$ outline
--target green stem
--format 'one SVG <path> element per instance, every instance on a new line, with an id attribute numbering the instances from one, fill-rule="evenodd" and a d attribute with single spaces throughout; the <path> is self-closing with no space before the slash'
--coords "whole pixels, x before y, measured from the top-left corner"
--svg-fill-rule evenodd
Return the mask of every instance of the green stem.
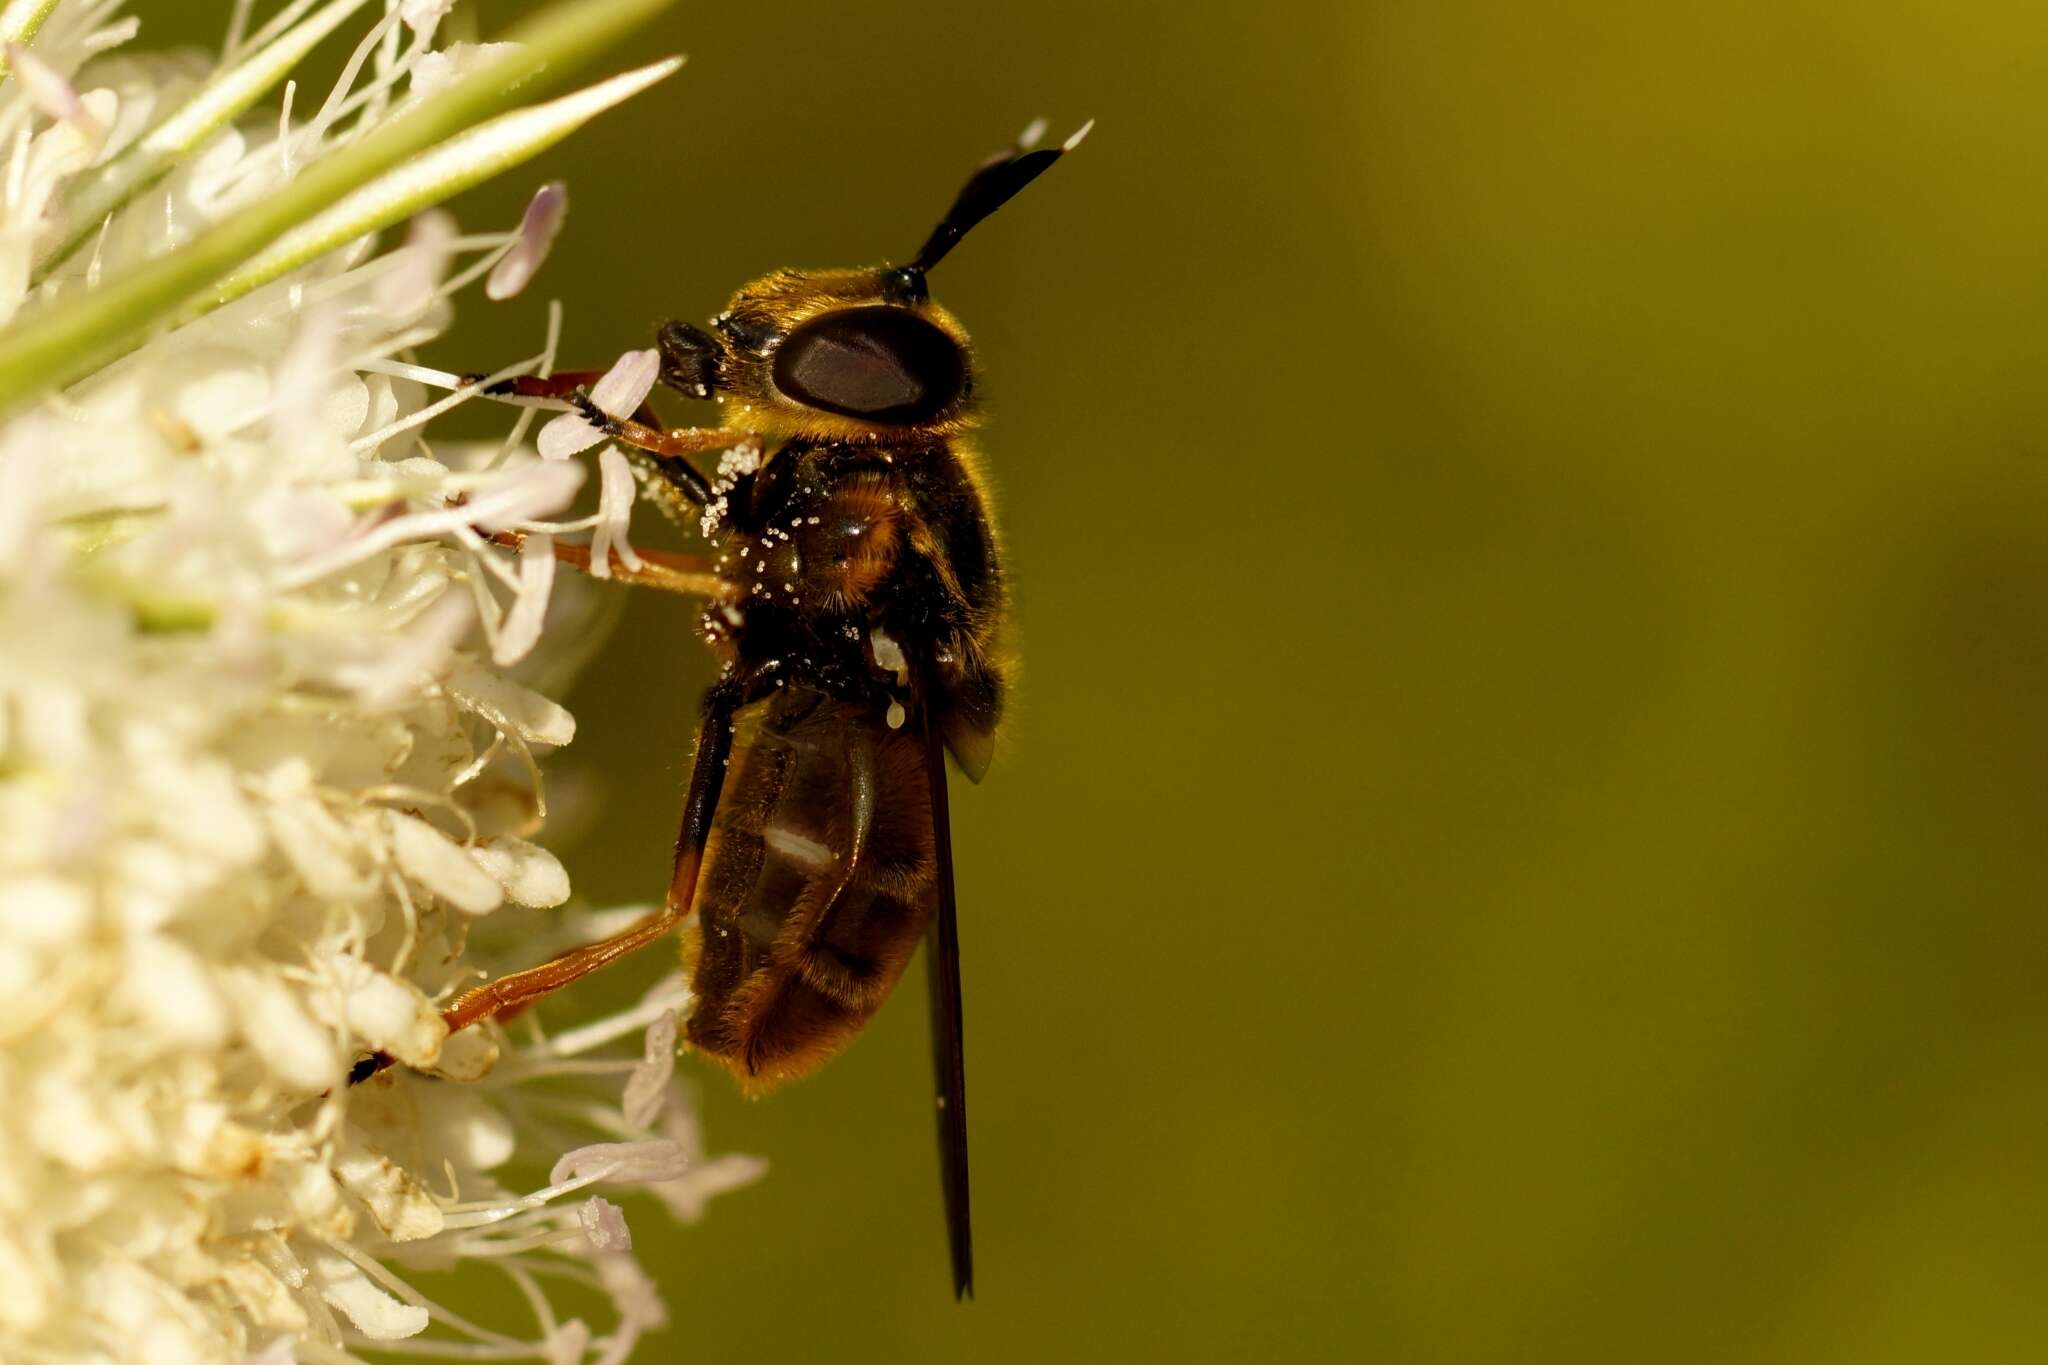
<path id="1" fill-rule="evenodd" d="M 0 11 L 0 43 L 27 43 L 32 39 L 56 4 L 56 0 L 13 0 Z M 4 78 L 9 70 L 4 55 L 0 53 L 0 78 Z"/>
<path id="2" fill-rule="evenodd" d="M 148 329 L 293 228 L 402 161 L 510 105 L 523 88 L 536 80 L 554 79 L 666 7 L 672 0 L 590 0 L 554 5 L 508 32 L 510 47 L 349 146 L 309 166 L 275 194 L 242 209 L 182 247 L 124 273 L 79 298 L 44 307 L 0 333 L 0 416 L 79 378 L 142 343 Z"/>
<path id="3" fill-rule="evenodd" d="M 53 249 L 43 254 L 31 281 L 37 285 L 92 236 L 106 217 L 159 180 L 217 130 L 240 115 L 277 84 L 308 53 L 367 1 L 333 0 L 329 5 L 291 27 L 262 49 L 209 79 L 202 89 L 65 200 L 62 213 L 70 231 Z"/>

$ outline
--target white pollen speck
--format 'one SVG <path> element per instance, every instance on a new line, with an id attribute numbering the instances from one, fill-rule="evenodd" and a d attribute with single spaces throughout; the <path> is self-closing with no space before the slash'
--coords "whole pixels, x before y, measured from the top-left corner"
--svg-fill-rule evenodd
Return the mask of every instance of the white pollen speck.
<path id="1" fill-rule="evenodd" d="M 905 721 L 906 711 L 899 701 L 891 700 L 885 716 L 888 727 L 892 729 L 899 729 Z"/>
<path id="2" fill-rule="evenodd" d="M 900 646 L 891 636 L 880 630 L 874 630 L 870 634 L 874 660 L 877 666 L 885 670 L 899 674 L 907 670 L 907 660 Z"/>

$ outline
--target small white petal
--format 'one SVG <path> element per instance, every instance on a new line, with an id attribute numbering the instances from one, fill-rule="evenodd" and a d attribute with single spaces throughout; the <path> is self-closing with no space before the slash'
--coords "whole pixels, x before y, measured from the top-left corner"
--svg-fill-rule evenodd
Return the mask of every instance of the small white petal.
<path id="1" fill-rule="evenodd" d="M 379 1341 L 401 1340 L 418 1334 L 427 1327 L 430 1318 L 426 1308 L 405 1304 L 373 1283 L 361 1269 L 339 1254 L 322 1250 L 311 1253 L 308 1262 L 321 1297 L 368 1338 Z"/>
<path id="2" fill-rule="evenodd" d="M 548 1365 L 584 1365 L 591 1341 L 591 1329 L 580 1319 L 570 1319 L 559 1324 L 549 1334 L 544 1344 Z"/>
<path id="3" fill-rule="evenodd" d="M 624 455 L 608 444 L 599 456 L 600 482 L 600 502 L 593 534 L 590 570 L 594 577 L 609 578 L 612 555 L 616 555 L 628 570 L 638 571 L 643 563 L 627 538 L 631 511 L 638 487 Z"/>
<path id="4" fill-rule="evenodd" d="M 581 466 L 531 461 L 504 470 L 492 483 L 475 493 L 461 511 L 467 515 L 469 524 L 489 530 L 516 523 L 543 520 L 564 509 L 572 500 L 585 479 Z"/>
<path id="5" fill-rule="evenodd" d="M 462 1169 L 486 1172 L 510 1160 L 518 1148 L 518 1137 L 509 1117 L 499 1108 L 471 1091 L 449 1090 L 446 1101 L 424 1115 L 431 1125 L 430 1136 L 435 1145 Z M 480 1035 L 485 1031 L 473 1030 L 450 1037 L 450 1045 L 472 1033 Z"/>
<path id="6" fill-rule="evenodd" d="M 393 857 L 409 878 L 459 910 L 472 915 L 488 913 L 503 903 L 501 886 L 472 859 L 468 851 L 422 819 L 400 811 L 386 811 L 386 824 Z"/>
<path id="7" fill-rule="evenodd" d="M 753 1183 L 766 1173 L 768 1165 L 765 1159 L 753 1155 L 727 1154 L 698 1163 L 685 1177 L 654 1186 L 654 1193 L 677 1221 L 692 1223 L 701 1218 L 709 1199 Z"/>
<path id="8" fill-rule="evenodd" d="M 286 589 L 304 586 L 411 541 L 436 538 L 466 527 L 494 530 L 515 523 L 545 519 L 568 504 L 585 478 L 581 465 L 531 461 L 503 470 L 460 505 L 390 517 L 379 513 L 365 518 L 346 541 L 298 562 L 277 575 L 276 587 Z"/>
<path id="9" fill-rule="evenodd" d="M 410 92 L 416 98 L 432 93 L 478 65 L 493 60 L 511 50 L 514 45 L 506 43 L 473 43 L 459 42 L 442 49 L 423 54 L 411 69 Z"/>
<path id="10" fill-rule="evenodd" d="M 573 411 L 559 414 L 543 426 L 536 439 L 536 449 L 543 460 L 553 461 L 565 460 L 606 439 L 604 433 L 585 419 L 581 414 Z"/>
<path id="11" fill-rule="evenodd" d="M 385 1051 L 408 1066 L 423 1067 L 433 1064 L 448 1032 L 439 1012 L 415 985 L 382 973 L 355 958 L 341 958 L 334 963 L 337 980 L 346 993 L 346 1016 L 348 1024 L 369 1049 Z"/>
<path id="12" fill-rule="evenodd" d="M 4 1226 L 0 1226 L 0 1327 L 25 1334 L 39 1327 L 49 1316 L 53 1302 L 53 1287 L 39 1269 L 28 1253 Z"/>
<path id="13" fill-rule="evenodd" d="M 593 1247 L 601 1251 L 630 1251 L 633 1245 L 630 1231 L 622 1211 L 618 1206 L 600 1197 L 592 1197 L 578 1208 L 578 1218 L 584 1232 Z"/>
<path id="14" fill-rule="evenodd" d="M 408 701 L 449 668 L 455 650 L 474 626 L 475 606 L 466 593 L 444 590 L 418 621 L 401 634 L 380 640 L 382 648 L 363 660 L 336 669 L 336 680 L 355 691 L 365 706 L 376 711 Z"/>
<path id="15" fill-rule="evenodd" d="M 311 796 L 282 795 L 265 804 L 264 817 L 272 837 L 307 888 L 327 901 L 347 902 L 359 899 L 369 891 L 370 879 L 359 839 Z"/>
<path id="16" fill-rule="evenodd" d="M 116 990 L 116 999 L 146 1025 L 150 1039 L 195 1050 L 218 1047 L 227 1037 L 231 1025 L 226 1004 L 198 955 L 173 939 L 157 935 L 141 935 L 128 939 L 124 970 Z"/>
<path id="17" fill-rule="evenodd" d="M 451 9 L 454 0 L 402 0 L 399 8 L 403 22 L 416 33 L 424 33 L 432 30 Z"/>
<path id="18" fill-rule="evenodd" d="M 665 1106 L 677 1054 L 678 1016 L 676 1010 L 668 1010 L 648 1028 L 643 1044 L 643 1059 L 629 1075 L 622 1098 L 622 1112 L 627 1122 L 636 1127 L 648 1127 L 659 1118 Z"/>
<path id="19" fill-rule="evenodd" d="M 381 1230 L 394 1242 L 416 1241 L 439 1234 L 445 1225 L 444 1214 L 429 1192 L 411 1173 L 384 1154 L 363 1143 L 360 1133 L 351 1132 L 333 1161 L 333 1172 L 339 1185 L 368 1209 Z"/>
<path id="20" fill-rule="evenodd" d="M 495 302 L 510 298 L 523 291 L 546 257 L 566 215 L 567 191 L 563 182 L 550 182 L 540 188 L 529 202 L 512 248 L 490 273 L 485 288 L 486 296 Z"/>
<path id="21" fill-rule="evenodd" d="M 342 1065 L 331 1036 L 309 1015 L 297 995 L 278 978 L 257 970 L 235 972 L 225 983 L 245 1040 L 278 1081 L 307 1094 L 327 1090 L 342 1078 Z"/>
<path id="22" fill-rule="evenodd" d="M 0 935 L 25 943 L 47 946 L 59 946 L 85 939 L 92 917 L 92 901 L 85 890 L 73 883 L 54 876 L 32 876 L 0 884 Z"/>
<path id="23" fill-rule="evenodd" d="M 576 732 L 575 719 L 565 708 L 536 692 L 481 665 L 469 662 L 458 666 L 444 684 L 452 698 L 464 709 L 479 715 L 501 730 L 529 742 L 557 747 L 571 743 Z"/>
<path id="24" fill-rule="evenodd" d="M 559 860 L 546 849 L 515 837 L 503 836 L 483 839 L 470 851 L 475 860 L 503 886 L 508 899 L 517 904 L 534 908 L 551 908 L 562 904 L 569 898 L 570 888 L 567 874 Z"/>
<path id="25" fill-rule="evenodd" d="M 524 658 L 538 644 L 556 572 L 552 537 L 544 534 L 529 534 L 521 544 L 518 555 L 518 589 L 514 602 L 501 627 L 493 652 L 493 661 L 501 666 L 508 666 Z"/>
<path id="26" fill-rule="evenodd" d="M 679 1145 L 670 1139 L 650 1139 L 642 1141 L 594 1144 L 571 1150 L 557 1161 L 550 1173 L 550 1185 L 560 1185 L 569 1180 L 596 1176 L 597 1180 L 639 1183 L 671 1181 L 685 1174 L 689 1164 Z"/>
<path id="27" fill-rule="evenodd" d="M 224 762 L 205 759 L 138 765 L 135 776 L 138 792 L 153 806 L 161 828 L 168 837 L 225 865 L 238 866 L 254 861 L 264 850 L 264 830 L 257 814 L 238 787 L 233 770 Z"/>
<path id="28" fill-rule="evenodd" d="M 472 1028 L 450 1034 L 443 1044 L 439 1055 L 432 1068 L 433 1074 L 456 1082 L 472 1083 L 489 1074 L 499 1059 L 500 1049 L 488 1030 Z"/>
<path id="29" fill-rule="evenodd" d="M 655 1284 L 632 1259 L 624 1257 L 604 1257 L 596 1264 L 599 1279 L 626 1323 L 638 1329 L 658 1329 L 668 1326 L 669 1314 Z"/>

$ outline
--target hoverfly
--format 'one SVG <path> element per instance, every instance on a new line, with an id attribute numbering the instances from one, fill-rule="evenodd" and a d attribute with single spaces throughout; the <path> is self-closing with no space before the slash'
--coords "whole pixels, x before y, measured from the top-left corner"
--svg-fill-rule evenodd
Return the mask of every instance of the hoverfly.
<path id="1" fill-rule="evenodd" d="M 1088 126 L 1056 148 L 1033 150 L 1037 129 L 977 167 L 918 253 L 906 264 L 864 269 L 774 272 L 740 289 L 708 331 L 675 321 L 658 329 L 661 380 L 684 394 L 724 404 L 723 427 L 666 429 L 644 407 L 629 421 L 602 412 L 587 393 L 597 371 L 506 381 L 494 392 L 569 399 L 588 421 L 636 453 L 669 510 L 697 515 L 716 552 L 709 567 L 722 583 L 700 622 L 724 669 L 706 695 L 665 907 L 617 936 L 466 991 L 443 1014 L 451 1031 L 518 1009 L 682 926 L 694 1003 L 683 1036 L 753 1093 L 812 1072 L 844 1047 L 888 997 L 922 939 L 927 942 L 943 1190 L 956 1295 L 971 1295 L 972 1275 L 961 992 L 945 754 L 976 782 L 987 769 L 1004 698 L 1002 565 L 988 498 L 967 434 L 977 422 L 972 352 L 960 323 L 929 298 L 926 275 L 967 232 L 1080 142 Z M 729 450 L 714 483 L 688 457 Z M 390 1064 L 381 1053 L 356 1065 L 353 1081 Z"/>

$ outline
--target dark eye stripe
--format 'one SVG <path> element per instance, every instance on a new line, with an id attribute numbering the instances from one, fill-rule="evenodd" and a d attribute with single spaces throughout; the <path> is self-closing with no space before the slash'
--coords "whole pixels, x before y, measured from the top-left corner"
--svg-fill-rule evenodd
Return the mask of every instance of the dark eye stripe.
<path id="1" fill-rule="evenodd" d="M 965 374 L 959 347 L 942 330 L 905 308 L 871 306 L 830 312 L 795 329 L 776 352 L 773 364 L 773 379 L 782 393 L 810 407 L 884 423 L 913 424 L 931 419 L 958 397 Z"/>

